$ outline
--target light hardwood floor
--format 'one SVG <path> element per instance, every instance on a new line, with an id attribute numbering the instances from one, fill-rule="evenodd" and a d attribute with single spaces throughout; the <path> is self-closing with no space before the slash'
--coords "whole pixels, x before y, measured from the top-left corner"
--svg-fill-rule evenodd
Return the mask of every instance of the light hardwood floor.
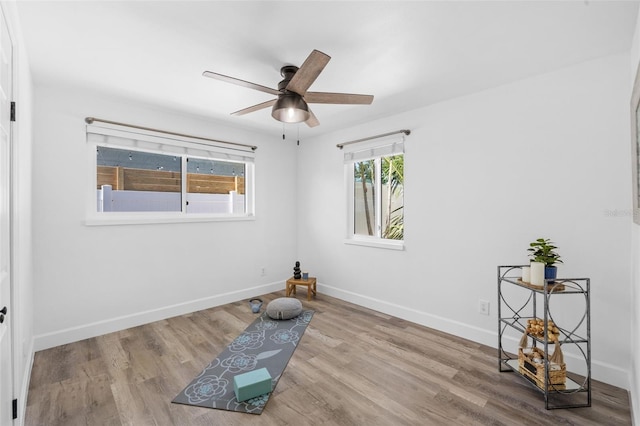
<path id="1" fill-rule="evenodd" d="M 545 410 L 542 395 L 513 373 L 498 373 L 497 350 L 320 294 L 309 303 L 303 290 L 298 295 L 304 306 L 316 312 L 263 413 L 256 415 L 172 404 L 171 400 L 220 352 L 256 318 L 245 300 L 38 352 L 35 356 L 27 405 L 25 425 L 134 425 L 495 425 L 631 425 L 627 391 L 594 381 L 592 408 Z M 265 303 L 284 295 L 283 291 L 262 296 Z"/>

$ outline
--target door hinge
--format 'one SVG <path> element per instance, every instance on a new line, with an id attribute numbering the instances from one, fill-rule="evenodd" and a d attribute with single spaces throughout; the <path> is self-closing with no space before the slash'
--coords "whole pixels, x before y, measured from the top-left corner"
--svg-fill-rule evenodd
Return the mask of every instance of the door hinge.
<path id="1" fill-rule="evenodd" d="M 12 417 L 13 419 L 17 419 L 18 417 L 18 401 L 17 399 L 13 399 L 12 404 Z"/>
<path id="2" fill-rule="evenodd" d="M 15 102 L 11 102 L 10 105 L 10 121 L 14 122 L 16 121 L 16 117 Z"/>

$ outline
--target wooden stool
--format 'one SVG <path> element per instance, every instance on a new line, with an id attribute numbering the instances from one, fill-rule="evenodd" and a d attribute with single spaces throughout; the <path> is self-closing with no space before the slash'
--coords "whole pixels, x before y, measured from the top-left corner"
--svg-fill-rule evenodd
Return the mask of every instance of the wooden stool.
<path id="1" fill-rule="evenodd" d="M 309 277 L 306 280 L 302 279 L 296 279 L 292 277 L 286 281 L 286 296 L 289 297 L 292 293 L 296 295 L 296 286 L 300 285 L 307 286 L 307 300 L 310 301 L 311 299 L 311 295 L 316 296 L 316 277 Z"/>

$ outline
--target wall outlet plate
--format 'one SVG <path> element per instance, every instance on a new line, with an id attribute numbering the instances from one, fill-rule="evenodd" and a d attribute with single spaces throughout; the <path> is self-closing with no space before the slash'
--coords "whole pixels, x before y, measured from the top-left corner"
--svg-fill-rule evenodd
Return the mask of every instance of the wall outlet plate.
<path id="1" fill-rule="evenodd" d="M 485 300 L 480 299 L 478 303 L 478 312 L 481 314 L 485 315 L 489 315 L 490 313 L 490 302 Z"/>

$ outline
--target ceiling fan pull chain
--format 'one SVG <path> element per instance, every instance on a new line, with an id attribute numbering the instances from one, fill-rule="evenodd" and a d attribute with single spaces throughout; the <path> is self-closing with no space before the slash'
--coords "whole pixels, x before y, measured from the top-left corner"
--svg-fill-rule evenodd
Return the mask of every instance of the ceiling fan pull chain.
<path id="1" fill-rule="evenodd" d="M 283 130 L 282 139 L 285 140 L 285 125 L 283 121 Z"/>
<path id="2" fill-rule="evenodd" d="M 300 125 L 298 123 L 297 128 L 297 143 L 298 147 L 300 145 L 299 134 Z"/>

